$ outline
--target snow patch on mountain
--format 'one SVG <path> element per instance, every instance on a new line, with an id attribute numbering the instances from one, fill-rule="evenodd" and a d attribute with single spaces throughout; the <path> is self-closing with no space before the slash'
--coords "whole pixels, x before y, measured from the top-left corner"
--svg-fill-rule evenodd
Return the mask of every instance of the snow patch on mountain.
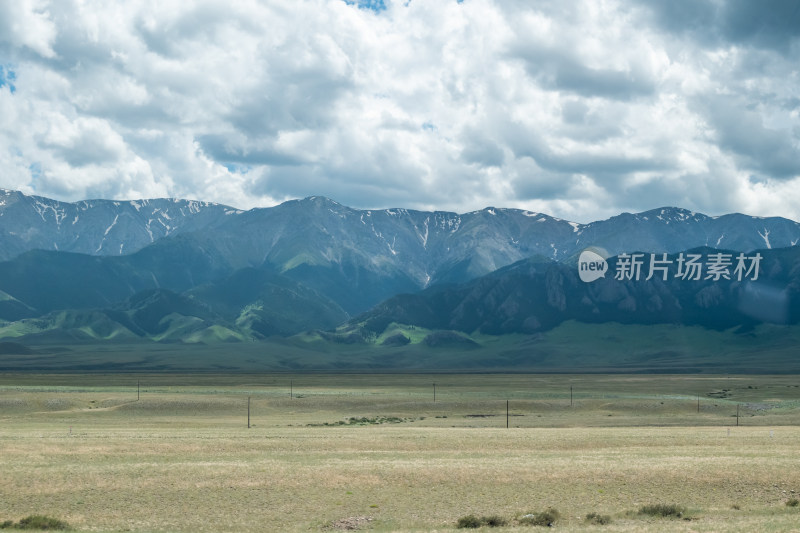
<path id="1" fill-rule="evenodd" d="M 430 217 L 426 217 L 424 221 L 424 234 L 420 233 L 417 228 L 417 233 L 421 240 L 423 248 L 427 250 L 427 245 L 429 234 L 429 223 Z"/>
<path id="2" fill-rule="evenodd" d="M 105 236 L 107 236 L 110 231 L 116 224 L 119 218 L 119 214 L 114 217 L 114 219 L 110 226 L 105 230 L 104 235 Z"/>
<path id="3" fill-rule="evenodd" d="M 759 230 L 758 233 L 763 239 L 768 250 L 772 248 L 769 238 L 770 232 L 765 226 L 763 235 Z"/>

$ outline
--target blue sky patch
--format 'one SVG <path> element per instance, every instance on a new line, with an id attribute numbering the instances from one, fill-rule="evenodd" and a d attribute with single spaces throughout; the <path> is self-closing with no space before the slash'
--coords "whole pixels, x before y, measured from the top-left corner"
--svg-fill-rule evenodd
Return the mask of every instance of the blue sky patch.
<path id="1" fill-rule="evenodd" d="M 384 0 L 343 0 L 349 5 L 356 5 L 360 9 L 366 9 L 371 10 L 375 12 L 386 11 L 386 6 Z"/>
<path id="2" fill-rule="evenodd" d="M 16 76 L 15 72 L 8 67 L 4 65 L 0 65 L 0 88 L 7 86 L 12 94 L 16 92 L 16 88 L 13 82 L 16 80 Z"/>
<path id="3" fill-rule="evenodd" d="M 246 174 L 251 171 L 253 167 L 250 165 L 235 163 L 225 162 L 227 163 L 222 163 L 227 170 L 232 173 L 242 174 Z"/>
<path id="4" fill-rule="evenodd" d="M 40 163 L 36 162 L 30 164 L 28 168 L 31 174 L 31 177 L 35 180 L 40 177 L 41 177 L 42 173 L 42 169 Z"/>

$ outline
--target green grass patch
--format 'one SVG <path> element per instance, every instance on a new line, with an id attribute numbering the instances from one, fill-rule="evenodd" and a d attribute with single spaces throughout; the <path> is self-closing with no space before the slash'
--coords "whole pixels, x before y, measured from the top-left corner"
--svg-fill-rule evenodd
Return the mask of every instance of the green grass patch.
<path id="1" fill-rule="evenodd" d="M 0 523 L 0 529 L 33 530 L 44 531 L 46 530 L 59 531 L 71 530 L 70 526 L 65 522 L 59 519 L 43 515 L 31 515 L 20 520 L 16 523 L 10 520 Z"/>
<path id="2" fill-rule="evenodd" d="M 400 334 L 408 338 L 411 344 L 420 344 L 426 336 L 430 334 L 431 330 L 419 327 L 395 323 L 393 323 L 388 326 L 384 332 L 377 337 L 376 341 L 377 345 L 383 343 L 388 338 Z"/>
<path id="3" fill-rule="evenodd" d="M 687 509 L 683 506 L 672 504 L 662 504 L 650 504 L 642 506 L 639 509 L 638 514 L 660 518 L 686 518 Z"/>

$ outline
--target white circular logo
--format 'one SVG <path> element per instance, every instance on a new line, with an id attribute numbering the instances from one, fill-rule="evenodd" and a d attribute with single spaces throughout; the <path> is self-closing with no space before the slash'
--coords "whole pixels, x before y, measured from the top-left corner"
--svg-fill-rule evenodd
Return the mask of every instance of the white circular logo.
<path id="1" fill-rule="evenodd" d="M 604 257 L 592 250 L 588 249 L 582 252 L 579 257 L 578 264 L 579 277 L 584 282 L 592 282 L 602 277 L 604 277 L 608 269 L 608 265 Z"/>

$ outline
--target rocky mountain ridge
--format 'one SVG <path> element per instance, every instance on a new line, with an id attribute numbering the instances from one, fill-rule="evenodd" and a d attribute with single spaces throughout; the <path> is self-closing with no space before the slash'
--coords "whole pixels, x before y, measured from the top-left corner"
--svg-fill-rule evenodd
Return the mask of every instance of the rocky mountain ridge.
<path id="1" fill-rule="evenodd" d="M 783 218 L 763 218 L 734 214 L 712 217 L 678 208 L 661 208 L 636 214 L 625 213 L 603 221 L 581 224 L 530 211 L 490 207 L 465 214 L 398 209 L 356 210 L 320 196 L 290 201 L 274 207 L 243 211 L 217 204 L 184 200 L 92 201 L 67 203 L 0 190 L 0 244 L 5 260 L 0 262 L 0 319 L 10 322 L 4 331 L 11 336 L 39 330 L 30 323 L 17 327 L 19 321 L 50 317 L 44 328 L 65 323 L 61 311 L 110 310 L 109 317 L 128 332 L 180 339 L 190 332 L 193 338 L 249 338 L 292 334 L 308 329 L 333 327 L 384 302 L 426 289 L 444 300 L 455 298 L 441 287 L 493 282 L 493 274 L 518 263 L 548 264 L 564 271 L 574 271 L 578 253 L 590 245 L 610 256 L 634 252 L 675 253 L 701 246 L 741 252 L 795 250 L 800 236 L 800 224 Z M 471 314 L 470 307 L 492 309 L 489 295 L 478 292 L 455 309 L 435 303 L 443 321 Z M 528 323 L 511 329 L 523 331 L 547 324 L 550 316 L 563 316 L 539 310 Z M 508 306 L 488 312 L 505 316 L 521 306 L 508 298 Z M 555 292 L 549 284 L 540 295 L 547 302 Z M 118 314 L 121 308 L 131 317 L 148 317 L 144 324 Z M 535 285 L 545 280 L 535 276 L 518 281 Z M 189 310 L 208 309 L 184 320 Z M 220 326 L 199 336 L 194 330 Z M 487 330 L 503 332 L 509 328 L 485 326 Z M 120 328 L 106 325 L 99 329 L 114 332 Z M 776 263 L 781 268 L 794 268 L 790 262 Z M 683 285 L 663 290 L 686 290 Z M 99 315 L 83 315 L 94 322 Z"/>
<path id="2" fill-rule="evenodd" d="M 213 227 L 226 217 L 241 212 L 223 205 L 192 200 L 162 199 L 122 201 L 106 200 L 86 200 L 73 203 L 63 202 L 39 196 L 29 196 L 17 191 L 0 189 L 0 260 L 7 260 L 34 249 L 71 252 L 100 256 L 123 255 L 135 252 L 165 237 L 191 231 Z"/>

